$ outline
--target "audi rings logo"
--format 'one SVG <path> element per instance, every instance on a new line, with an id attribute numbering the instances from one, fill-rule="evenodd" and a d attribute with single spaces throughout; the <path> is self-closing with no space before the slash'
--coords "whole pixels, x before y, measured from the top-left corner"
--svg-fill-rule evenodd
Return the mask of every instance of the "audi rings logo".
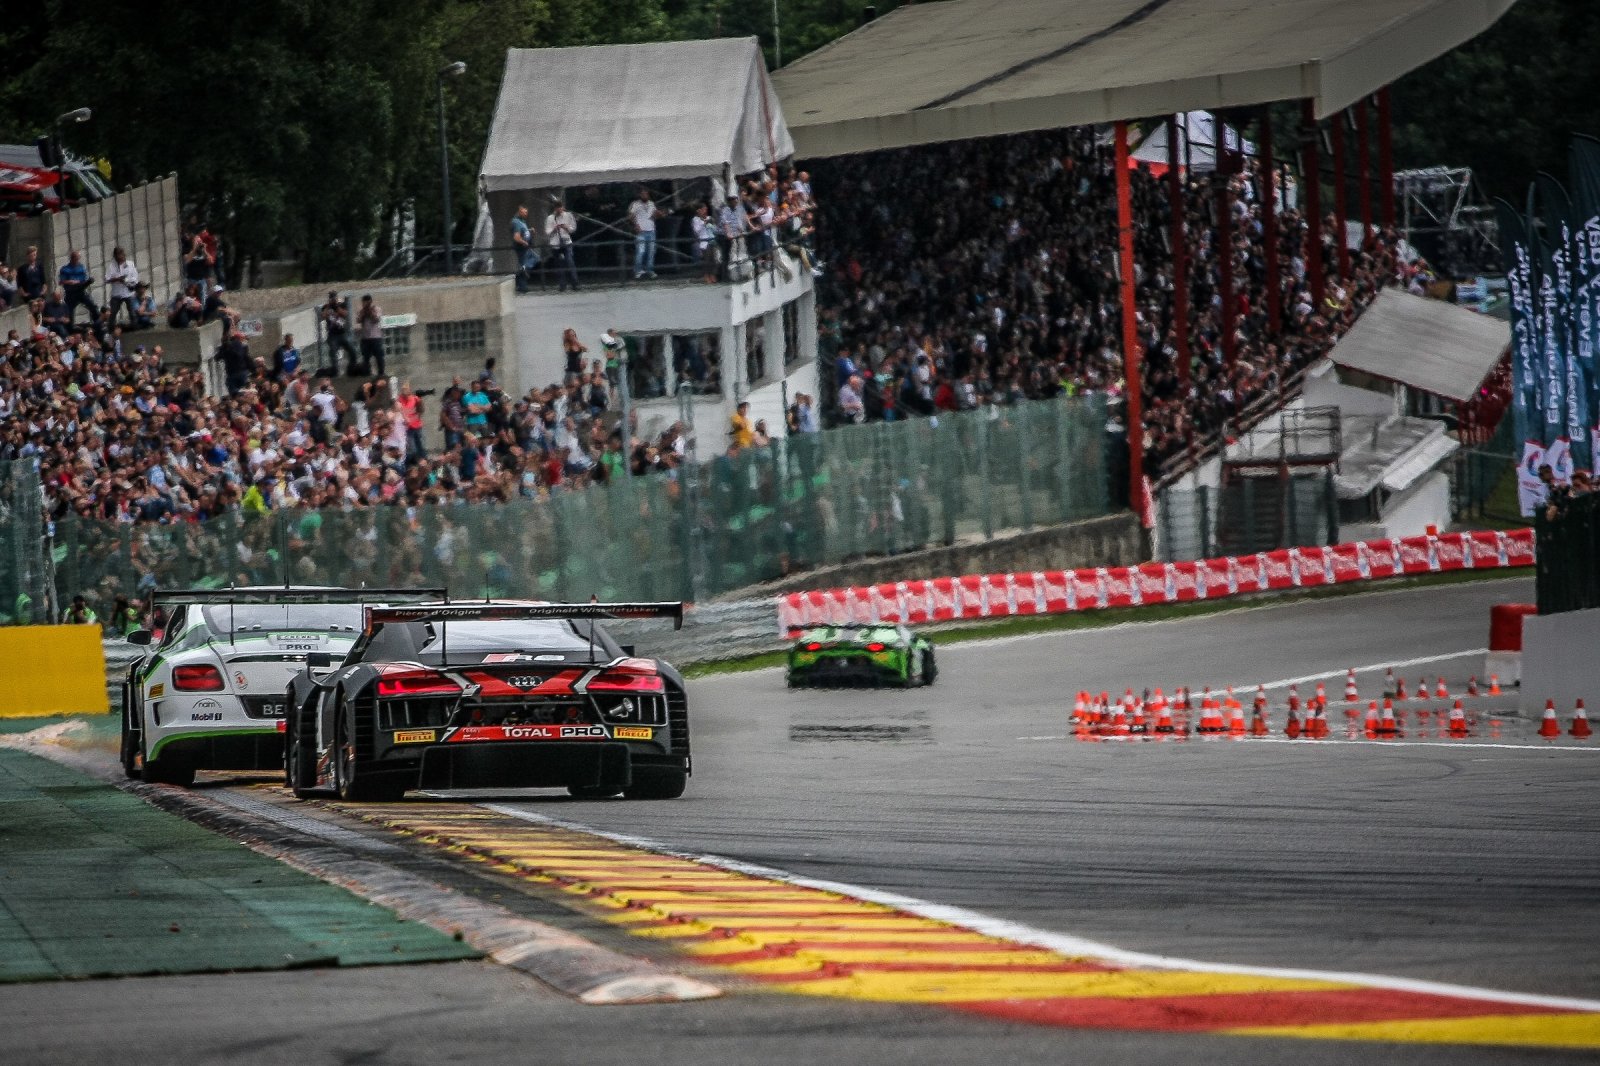
<path id="1" fill-rule="evenodd" d="M 544 683 L 545 678 L 535 675 L 520 675 L 507 678 L 507 684 L 517 688 L 526 690 L 535 688 Z"/>

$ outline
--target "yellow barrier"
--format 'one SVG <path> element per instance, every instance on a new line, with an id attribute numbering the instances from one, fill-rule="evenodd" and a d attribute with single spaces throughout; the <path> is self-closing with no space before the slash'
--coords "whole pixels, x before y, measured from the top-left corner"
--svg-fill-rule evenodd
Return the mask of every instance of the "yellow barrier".
<path id="1" fill-rule="evenodd" d="M 105 664 L 99 625 L 72 625 L 0 627 L 0 689 L 0 717 L 23 717 L 56 714 L 102 714 L 108 711 Z"/>

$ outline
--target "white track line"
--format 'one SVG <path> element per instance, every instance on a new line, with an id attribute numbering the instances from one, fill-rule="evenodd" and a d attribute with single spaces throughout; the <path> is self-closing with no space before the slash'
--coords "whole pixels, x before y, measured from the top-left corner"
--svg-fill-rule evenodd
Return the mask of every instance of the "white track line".
<path id="1" fill-rule="evenodd" d="M 1305 738 L 1238 736 L 1228 734 L 1187 737 L 1179 735 L 1174 739 L 1207 743 L 1235 740 L 1252 743 L 1275 743 L 1292 744 L 1307 748 L 1317 745 L 1353 745 L 1367 747 L 1407 748 L 1422 747 L 1451 748 L 1460 751 L 1487 749 L 1556 752 L 1600 753 L 1600 748 L 1545 744 L 1509 744 L 1466 740 L 1448 741 L 1408 741 L 1403 738 L 1388 740 L 1337 738 L 1332 737 L 1311 739 Z M 1129 743 L 1150 742 L 1166 743 L 1158 738 L 1154 741 L 1143 735 L 1127 737 L 1094 736 L 1089 739 L 1095 742 Z M 1018 742 L 1060 741 L 1074 739 L 1070 734 L 1017 737 Z"/>
<path id="2" fill-rule="evenodd" d="M 1069 956 L 1089 956 L 1130 967 L 1167 969 L 1353 984 L 1399 991 L 1600 1013 L 1600 1000 L 1511 992 L 1401 977 L 1292 968 L 1264 967 L 1207 962 L 1130 951 L 1078 937 L 1043 930 L 961 908 L 851 884 L 798 876 L 786 871 L 714 855 L 687 852 L 645 837 L 615 833 L 543 815 L 504 803 L 482 803 L 479 807 L 522 820 L 580 832 L 630 846 L 741 873 L 893 907 L 928 919 L 966 928 L 984 935 L 1045 948 Z"/>
<path id="3" fill-rule="evenodd" d="M 1396 669 L 1487 654 L 1488 648 L 1476 648 L 1456 652 L 1381 662 L 1354 667 L 1357 674 L 1368 673 L 1380 670 Z M 1312 683 L 1346 676 L 1348 668 L 1271 681 L 1264 683 L 1236 683 L 1233 687 L 1253 689 L 1258 686 L 1268 690 L 1286 688 L 1292 685 Z"/>

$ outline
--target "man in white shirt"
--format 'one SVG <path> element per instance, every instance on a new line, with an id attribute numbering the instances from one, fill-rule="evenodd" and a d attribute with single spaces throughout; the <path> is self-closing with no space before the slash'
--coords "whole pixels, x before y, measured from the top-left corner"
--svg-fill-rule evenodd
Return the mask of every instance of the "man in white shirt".
<path id="1" fill-rule="evenodd" d="M 656 220 L 665 216 L 665 212 L 661 211 L 653 202 L 650 190 L 641 186 L 636 200 L 630 204 L 629 213 L 636 233 L 634 271 L 634 279 L 655 278 L 654 266 L 656 250 Z"/>
<path id="2" fill-rule="evenodd" d="M 748 228 L 748 223 L 744 212 L 740 209 L 738 196 L 730 194 L 726 198 L 724 205 L 719 209 L 717 219 L 717 238 L 722 261 L 721 275 L 725 280 L 729 275 L 729 270 L 739 249 L 737 243 Z"/>
<path id="3" fill-rule="evenodd" d="M 710 217 L 709 205 L 702 203 L 697 208 L 691 225 L 695 244 L 695 252 L 702 265 L 703 279 L 706 283 L 716 283 L 716 247 L 717 229 Z"/>
<path id="4" fill-rule="evenodd" d="M 140 279 L 136 266 L 119 245 L 113 252 L 113 262 L 106 270 L 106 281 L 110 287 L 110 322 L 114 325 L 117 321 L 119 309 L 127 307 L 129 326 L 134 325 L 134 293 Z"/>
<path id="5" fill-rule="evenodd" d="M 545 220 L 544 230 L 557 271 L 559 290 L 564 292 L 569 284 L 573 291 L 578 291 L 578 279 L 574 262 L 573 239 L 577 223 L 574 215 L 566 209 L 562 201 L 558 199 L 553 203 L 551 212 Z"/>

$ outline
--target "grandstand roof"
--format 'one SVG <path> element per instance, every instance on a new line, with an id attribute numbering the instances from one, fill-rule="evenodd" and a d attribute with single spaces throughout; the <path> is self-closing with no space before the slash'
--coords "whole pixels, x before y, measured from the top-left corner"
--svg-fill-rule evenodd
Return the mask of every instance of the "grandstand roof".
<path id="1" fill-rule="evenodd" d="M 1338 110 L 1486 30 L 1517 0 L 978 0 L 946 0 L 936 3 L 907 4 L 773 74 L 773 80 L 783 101 L 799 156 L 814 157 L 1301 98 L 1312 98 L 1319 118 Z"/>
<path id="2" fill-rule="evenodd" d="M 749 172 L 793 153 L 793 146 L 755 38 L 541 49 L 510 49 L 480 174 L 487 191 L 517 191 L 596 183 L 719 176 L 727 166 L 736 174 Z"/>
<path id="3" fill-rule="evenodd" d="M 1449 303 L 1388 288 L 1382 290 L 1328 355 L 1336 365 L 1363 372 L 1453 400 L 1469 401 L 1501 358 L 1510 340 L 1506 322 Z"/>

